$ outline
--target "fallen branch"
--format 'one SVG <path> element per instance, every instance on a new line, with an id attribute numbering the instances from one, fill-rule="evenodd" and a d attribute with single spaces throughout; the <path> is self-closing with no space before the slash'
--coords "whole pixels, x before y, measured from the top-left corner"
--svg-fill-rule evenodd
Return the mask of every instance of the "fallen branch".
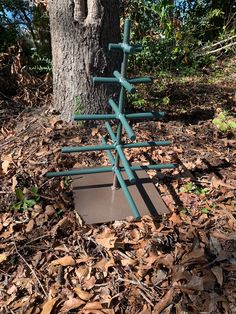
<path id="1" fill-rule="evenodd" d="M 227 42 L 235 38 L 236 38 L 236 35 L 232 36 L 228 38 L 215 43 L 214 44 L 203 47 L 202 50 L 205 50 L 210 49 L 217 46 L 222 44 L 223 43 Z"/>
<path id="2" fill-rule="evenodd" d="M 232 42 L 234 43 L 231 43 L 225 46 L 218 48 L 214 50 L 199 54 L 198 54 L 194 57 L 205 56 L 211 54 L 217 53 L 221 51 L 231 47 L 236 46 L 236 42 Z"/>

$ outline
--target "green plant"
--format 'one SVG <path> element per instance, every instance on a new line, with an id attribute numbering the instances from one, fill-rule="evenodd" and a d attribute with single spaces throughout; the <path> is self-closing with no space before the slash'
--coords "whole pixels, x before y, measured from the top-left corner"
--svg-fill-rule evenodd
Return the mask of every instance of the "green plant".
<path id="1" fill-rule="evenodd" d="M 187 193 L 191 192 L 197 195 L 204 195 L 208 193 L 210 191 L 206 188 L 203 188 L 195 185 L 195 184 L 191 182 L 188 182 L 180 188 L 180 192 L 183 193 Z"/>
<path id="2" fill-rule="evenodd" d="M 31 70 L 34 74 L 39 75 L 45 74 L 51 72 L 52 70 L 52 60 L 49 58 L 40 56 L 39 54 L 35 52 L 31 57 L 33 65 L 29 66 L 29 70 Z"/>
<path id="3" fill-rule="evenodd" d="M 182 207 L 178 209 L 180 210 L 179 211 L 184 214 L 187 215 L 189 214 L 189 210 L 187 208 L 183 207 Z"/>
<path id="4" fill-rule="evenodd" d="M 201 208 L 201 213 L 204 214 L 209 214 L 209 208 L 205 207 L 203 208 Z"/>
<path id="5" fill-rule="evenodd" d="M 75 106 L 74 113 L 75 115 L 79 115 L 83 113 L 84 112 L 84 108 L 80 97 L 78 96 L 76 96 L 75 99 Z"/>
<path id="6" fill-rule="evenodd" d="M 165 96 L 162 100 L 162 104 L 167 106 L 167 104 L 168 106 L 170 102 L 170 98 L 167 96 Z"/>
<path id="7" fill-rule="evenodd" d="M 72 178 L 68 176 L 64 177 L 64 188 L 68 188 L 71 184 L 72 182 Z"/>
<path id="8" fill-rule="evenodd" d="M 137 108 L 143 108 L 145 104 L 145 100 L 140 97 L 140 95 L 136 94 L 129 94 L 128 97 L 128 102 L 130 107 Z"/>
<path id="9" fill-rule="evenodd" d="M 78 96 L 75 97 L 75 102 L 74 115 L 80 115 L 84 113 L 84 108 L 82 104 L 81 98 Z M 77 123 L 80 127 L 84 126 L 85 122 L 83 121 L 78 121 Z"/>
<path id="10" fill-rule="evenodd" d="M 212 124 L 216 126 L 218 130 L 222 132 L 226 132 L 231 130 L 236 129 L 236 119 L 233 117 L 229 115 L 227 111 L 222 111 L 216 116 L 217 117 L 213 119 Z"/>
<path id="11" fill-rule="evenodd" d="M 16 188 L 15 193 L 17 201 L 12 205 L 11 209 L 15 211 L 23 211 L 33 207 L 35 205 L 39 202 L 40 198 L 40 196 L 38 192 L 38 188 L 36 187 L 32 187 L 30 190 L 26 189 L 27 190 L 23 190 L 19 188 Z"/>

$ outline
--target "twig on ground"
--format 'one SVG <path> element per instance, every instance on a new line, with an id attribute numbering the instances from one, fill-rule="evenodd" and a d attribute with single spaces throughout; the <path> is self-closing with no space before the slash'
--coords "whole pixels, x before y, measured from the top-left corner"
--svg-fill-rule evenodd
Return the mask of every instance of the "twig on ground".
<path id="1" fill-rule="evenodd" d="M 149 303 L 153 308 L 154 306 L 154 305 L 150 299 L 139 289 L 139 293 L 147 303 Z"/>
<path id="2" fill-rule="evenodd" d="M 27 266 L 30 270 L 33 276 L 34 276 L 42 290 L 45 296 L 46 298 L 47 296 L 47 294 L 42 284 L 37 276 L 35 271 L 32 267 L 19 252 L 16 245 L 15 239 L 13 239 L 15 250 L 16 252 L 23 261 Z"/>

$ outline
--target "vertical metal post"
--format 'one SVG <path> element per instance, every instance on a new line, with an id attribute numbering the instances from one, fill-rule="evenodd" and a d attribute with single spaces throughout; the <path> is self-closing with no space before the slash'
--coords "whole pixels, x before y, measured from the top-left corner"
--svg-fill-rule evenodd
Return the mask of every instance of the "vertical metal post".
<path id="1" fill-rule="evenodd" d="M 125 44 L 129 44 L 130 40 L 130 36 L 131 20 L 127 19 L 126 21 L 125 19 L 124 30 L 124 34 L 123 43 Z M 125 100 L 126 96 L 125 88 L 121 85 L 121 89 L 119 97 L 119 109 L 120 113 L 123 113 L 126 99 Z M 128 53 L 126 52 L 122 52 L 124 53 L 123 57 L 123 61 L 121 67 L 121 77 L 125 77 L 127 73 L 128 57 Z M 121 121 L 119 121 L 117 129 L 117 136 L 116 141 L 117 145 L 121 145 L 122 129 L 122 125 Z M 113 184 L 112 188 L 115 189 L 119 188 L 119 181 L 116 174 L 114 174 L 113 183 Z M 116 152 L 115 161 L 115 167 L 118 168 L 120 167 L 120 158 L 118 152 Z"/>

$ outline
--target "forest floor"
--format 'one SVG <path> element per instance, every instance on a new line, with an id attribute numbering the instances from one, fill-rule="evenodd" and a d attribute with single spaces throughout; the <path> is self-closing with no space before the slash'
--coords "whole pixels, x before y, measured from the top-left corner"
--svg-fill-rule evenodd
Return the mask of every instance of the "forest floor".
<path id="1" fill-rule="evenodd" d="M 211 121 L 222 112 L 226 121 L 235 121 L 236 81 L 236 59 L 232 58 L 217 64 L 200 75 L 163 77 L 157 79 L 146 95 L 144 93 L 146 107 L 167 111 L 167 116 L 163 121 L 139 122 L 133 126 L 140 141 L 153 140 L 172 140 L 171 146 L 154 149 L 137 149 L 126 152 L 130 162 L 176 162 L 180 165 L 177 169 L 150 173 L 163 199 L 170 210 L 170 214 L 155 220 L 148 216 L 143 217 L 140 222 L 130 219 L 91 226 L 83 223 L 78 213 L 74 211 L 70 178 L 46 179 L 45 174 L 49 171 L 65 170 L 74 167 L 84 167 L 96 165 L 107 165 L 108 161 L 105 153 L 82 153 L 78 155 L 61 155 L 60 150 L 61 146 L 94 144 L 98 142 L 100 134 L 105 132 L 102 126 L 90 128 L 60 121 L 46 106 L 51 97 L 50 78 L 35 80 L 32 88 L 32 78 L 21 72 L 18 77 L 18 93 L 12 96 L 0 91 L 0 154 L 1 158 L 0 179 L 0 313 L 46 314 L 57 313 L 236 313 L 236 202 L 235 198 L 236 182 L 236 143 L 235 130 L 229 128 L 222 132 Z M 10 82 L 6 89 L 12 88 Z"/>

